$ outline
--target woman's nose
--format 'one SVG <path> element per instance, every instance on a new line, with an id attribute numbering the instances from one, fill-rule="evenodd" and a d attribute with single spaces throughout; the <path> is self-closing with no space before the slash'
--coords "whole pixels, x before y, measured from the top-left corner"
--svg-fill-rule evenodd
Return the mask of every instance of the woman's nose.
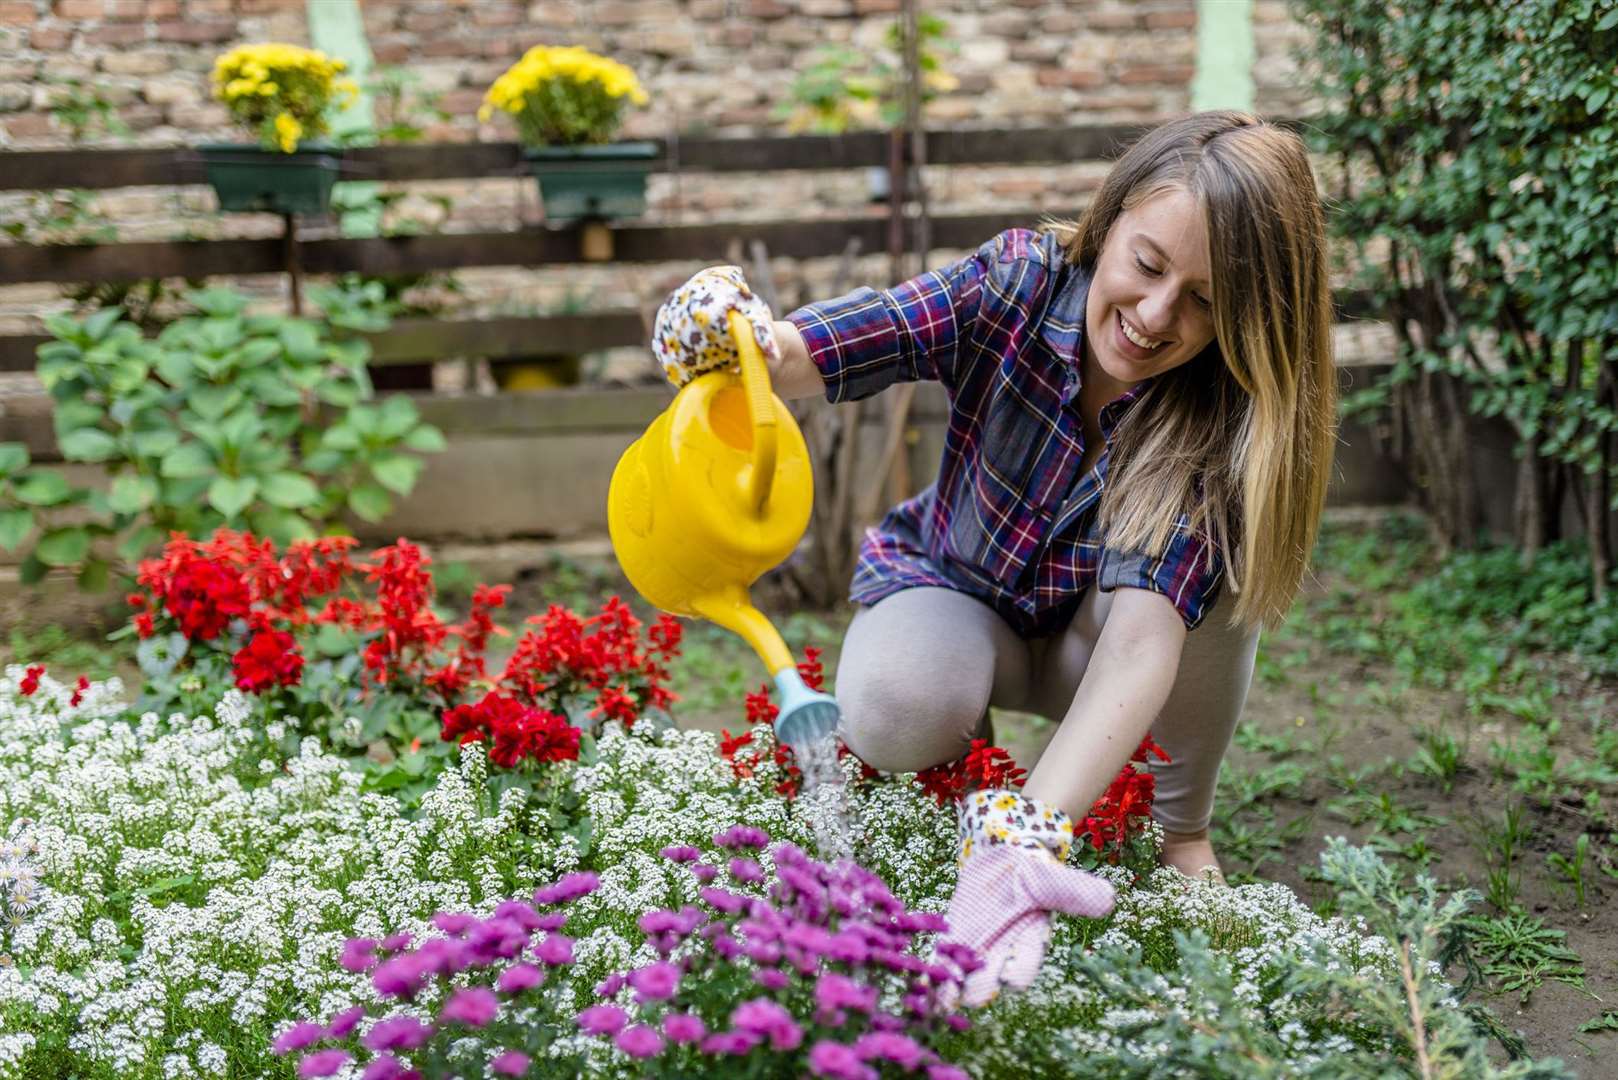
<path id="1" fill-rule="evenodd" d="M 1140 329 L 1148 334 L 1155 336 L 1167 336 L 1174 323 L 1178 296 L 1176 291 L 1166 286 L 1160 286 L 1147 294 L 1137 306 L 1137 312 L 1142 324 Z"/>

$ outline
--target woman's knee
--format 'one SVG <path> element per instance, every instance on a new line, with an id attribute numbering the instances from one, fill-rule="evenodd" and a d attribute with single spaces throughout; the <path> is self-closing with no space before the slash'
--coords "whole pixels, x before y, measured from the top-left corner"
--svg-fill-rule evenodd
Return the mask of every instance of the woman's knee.
<path id="1" fill-rule="evenodd" d="M 987 708 L 987 692 L 980 701 L 964 699 L 962 695 L 940 695 L 936 688 L 891 680 L 862 681 L 846 686 L 840 680 L 837 692 L 843 715 L 842 736 L 849 747 L 860 759 L 875 768 L 891 772 L 917 771 L 956 759 L 966 752 Z"/>

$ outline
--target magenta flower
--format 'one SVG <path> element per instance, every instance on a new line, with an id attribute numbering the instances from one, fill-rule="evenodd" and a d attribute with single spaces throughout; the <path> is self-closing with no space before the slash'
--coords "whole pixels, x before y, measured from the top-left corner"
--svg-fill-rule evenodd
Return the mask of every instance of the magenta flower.
<path id="1" fill-rule="evenodd" d="M 878 996 L 877 987 L 861 985 L 843 974 L 828 972 L 820 977 L 815 988 L 816 1005 L 828 1010 L 855 1009 L 868 1013 L 875 1009 Z"/>
<path id="2" fill-rule="evenodd" d="M 699 858 L 701 853 L 697 848 L 689 845 L 675 845 L 661 849 L 660 854 L 671 861 L 678 863 L 692 862 Z"/>
<path id="3" fill-rule="evenodd" d="M 699 1016 L 687 1013 L 671 1013 L 664 1018 L 663 1025 L 664 1034 L 672 1041 L 678 1043 L 690 1043 L 700 1041 L 706 1033 L 706 1026 Z"/>
<path id="4" fill-rule="evenodd" d="M 418 993 L 424 984 L 427 972 L 421 960 L 415 955 L 401 954 L 382 963 L 372 972 L 372 982 L 377 991 L 385 997 L 412 998 Z"/>
<path id="5" fill-rule="evenodd" d="M 655 1056 L 663 1051 L 665 1045 L 662 1036 L 649 1025 L 642 1024 L 627 1028 L 615 1037 L 615 1045 L 622 1051 L 632 1057 L 643 1059 Z"/>
<path id="6" fill-rule="evenodd" d="M 599 887 L 599 876 L 592 871 L 569 873 L 553 885 L 541 888 L 534 893 L 533 901 L 535 905 L 546 906 L 562 905 L 569 903 L 593 892 Z"/>
<path id="7" fill-rule="evenodd" d="M 375 954 L 378 944 L 376 940 L 368 938 L 347 939 L 339 960 L 340 965 L 346 970 L 358 973 L 367 971 L 378 962 Z"/>
<path id="8" fill-rule="evenodd" d="M 545 978 L 545 973 L 540 969 L 528 963 L 519 963 L 505 970 L 499 977 L 496 984 L 498 990 L 503 993 L 514 995 L 541 985 Z"/>
<path id="9" fill-rule="evenodd" d="M 746 905 L 745 898 L 729 891 L 714 887 L 704 887 L 698 891 L 701 898 L 715 908 L 728 914 L 736 914 L 743 910 Z"/>
<path id="10" fill-rule="evenodd" d="M 479 920 L 473 915 L 466 913 L 439 912 L 433 915 L 431 921 L 437 928 L 452 936 L 458 936 L 464 934 L 473 927 L 479 924 Z"/>
<path id="11" fill-rule="evenodd" d="M 626 985 L 627 979 L 624 974 L 615 972 L 609 975 L 596 986 L 595 993 L 598 997 L 609 998 L 615 995 Z"/>
<path id="12" fill-rule="evenodd" d="M 749 1032 L 734 1031 L 709 1034 L 702 1042 L 700 1048 L 704 1054 L 741 1056 L 749 1053 L 753 1047 L 763 1041 L 762 1036 Z"/>
<path id="13" fill-rule="evenodd" d="M 836 1080 L 876 1080 L 878 1075 L 876 1070 L 862 1062 L 851 1047 L 828 1040 L 821 1040 L 812 1047 L 809 1055 L 808 1066 L 811 1075 Z"/>
<path id="14" fill-rule="evenodd" d="M 623 1009 L 614 1005 L 604 1004 L 589 1007 L 580 1012 L 577 1017 L 577 1022 L 581 1030 L 590 1035 L 612 1035 L 623 1029 L 629 1018 Z"/>
<path id="15" fill-rule="evenodd" d="M 387 952 L 397 952 L 409 947 L 413 939 L 409 933 L 398 933 L 385 937 L 380 944 L 380 948 Z"/>
<path id="16" fill-rule="evenodd" d="M 779 1004 L 767 998 L 755 998 L 738 1006 L 732 1013 L 731 1026 L 739 1032 L 747 1032 L 768 1038 L 775 1049 L 782 1050 L 793 1049 L 801 1043 L 802 1031 L 787 1010 Z"/>
<path id="17" fill-rule="evenodd" d="M 450 997 L 439 1014 L 440 1022 L 456 1022 L 469 1027 L 482 1028 L 495 1018 L 499 1009 L 499 998 L 486 987 L 477 986 L 458 989 Z"/>
<path id="18" fill-rule="evenodd" d="M 855 1053 L 864 1061 L 878 1060 L 892 1062 L 907 1071 L 915 1070 L 923 1061 L 923 1050 L 909 1036 L 896 1032 L 871 1032 L 859 1037 L 854 1044 Z"/>
<path id="19" fill-rule="evenodd" d="M 514 1077 L 522 1075 L 529 1067 L 531 1059 L 526 1055 L 514 1050 L 508 1050 L 494 1058 L 490 1064 L 490 1069 L 497 1074 Z"/>
<path id="20" fill-rule="evenodd" d="M 329 1036 L 335 1039 L 342 1039 L 347 1037 L 354 1029 L 366 1013 L 365 1007 L 361 1005 L 355 1005 L 334 1015 L 328 1025 L 327 1030 Z"/>
<path id="21" fill-rule="evenodd" d="M 753 979 L 756 983 L 764 988 L 772 991 L 785 989 L 790 984 L 790 979 L 784 972 L 774 969 L 764 969 L 754 972 Z"/>
<path id="22" fill-rule="evenodd" d="M 411 1016 L 397 1016 L 379 1022 L 371 1028 L 361 1040 L 363 1046 L 374 1051 L 409 1050 L 417 1049 L 426 1043 L 434 1033 L 434 1028 Z"/>
<path id="23" fill-rule="evenodd" d="M 331 1076 L 340 1070 L 351 1058 L 350 1052 L 339 1049 L 329 1049 L 315 1052 L 304 1058 L 297 1069 L 300 1080 Z"/>
<path id="24" fill-rule="evenodd" d="M 636 991 L 636 1000 L 641 1002 L 666 999 L 673 996 L 679 984 L 681 972 L 677 965 L 667 962 L 657 962 L 632 971 L 628 977 L 629 986 Z"/>
<path id="25" fill-rule="evenodd" d="M 305 1021 L 297 1023 L 274 1039 L 271 1045 L 272 1054 L 283 1055 L 302 1050 L 326 1037 L 327 1029 L 321 1024 Z"/>
<path id="26" fill-rule="evenodd" d="M 699 862 L 693 864 L 690 868 L 694 876 L 701 882 L 705 884 L 714 880 L 718 873 L 717 868 L 709 864 Z"/>
<path id="27" fill-rule="evenodd" d="M 728 848 L 748 848 L 761 849 L 769 843 L 768 834 L 761 829 L 743 825 L 737 825 L 714 836 L 713 841 L 718 846 Z"/>
<path id="28" fill-rule="evenodd" d="M 765 873 L 759 863 L 752 859 L 738 857 L 730 860 L 728 868 L 731 876 L 739 881 L 754 884 L 764 881 Z"/>
<path id="29" fill-rule="evenodd" d="M 494 912 L 494 918 L 511 920 L 529 932 L 540 929 L 541 917 L 529 904 L 514 899 L 505 901 L 498 905 Z"/>
<path id="30" fill-rule="evenodd" d="M 539 959 L 550 966 L 561 966 L 573 963 L 573 939 L 555 932 L 549 934 L 534 950 Z"/>
<path id="31" fill-rule="evenodd" d="M 362 1073 L 362 1080 L 419 1080 L 419 1073 L 408 1069 L 398 1058 L 385 1054 L 369 1062 Z"/>

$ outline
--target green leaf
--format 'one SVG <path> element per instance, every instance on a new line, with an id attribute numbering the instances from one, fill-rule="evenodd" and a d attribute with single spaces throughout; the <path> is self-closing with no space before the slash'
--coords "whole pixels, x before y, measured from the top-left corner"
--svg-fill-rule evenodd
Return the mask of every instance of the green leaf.
<path id="1" fill-rule="evenodd" d="M 26 445 L 18 442 L 0 442 L 0 477 L 8 476 L 28 467 L 30 458 Z"/>
<path id="2" fill-rule="evenodd" d="M 319 488 L 305 476 L 292 472 L 277 472 L 264 479 L 262 490 L 263 499 L 275 506 L 290 509 L 297 509 L 309 506 L 319 500 Z"/>
<path id="3" fill-rule="evenodd" d="M 69 501 L 74 493 L 74 489 L 63 475 L 55 470 L 41 469 L 30 473 L 13 484 L 13 496 L 17 501 L 34 506 L 55 506 Z"/>
<path id="4" fill-rule="evenodd" d="M 217 470 L 212 456 L 203 445 L 196 443 L 182 443 L 164 455 L 161 463 L 160 470 L 162 476 L 176 479 L 197 478 L 211 475 Z"/>
<path id="5" fill-rule="evenodd" d="M 110 582 L 110 565 L 106 560 L 97 558 L 88 560 L 80 570 L 77 579 L 79 590 L 87 592 L 100 592 L 106 590 Z"/>
<path id="6" fill-rule="evenodd" d="M 34 555 L 47 566 L 62 567 L 77 565 L 85 559 L 90 547 L 90 536 L 87 530 L 79 526 L 71 526 L 48 530 L 35 548 Z"/>
<path id="7" fill-rule="evenodd" d="M 312 364 L 320 362 L 323 358 L 323 351 L 318 331 L 312 323 L 300 320 L 289 320 L 280 327 L 279 336 L 282 346 L 291 360 L 299 364 Z"/>
<path id="8" fill-rule="evenodd" d="M 131 473 L 124 473 L 115 478 L 108 493 L 108 505 L 115 513 L 130 514 L 138 513 L 152 504 L 159 494 L 159 486 L 156 480 L 150 477 Z"/>
<path id="9" fill-rule="evenodd" d="M 391 508 L 391 500 L 386 490 L 375 484 L 366 483 L 358 485 L 348 493 L 347 504 L 354 513 L 364 520 L 375 523 L 383 519 Z"/>
<path id="10" fill-rule="evenodd" d="M 118 453 L 118 444 L 113 436 L 96 428 L 78 428 L 58 438 L 58 447 L 63 457 L 70 461 L 96 462 L 105 461 Z"/>
<path id="11" fill-rule="evenodd" d="M 207 501 L 228 520 L 234 520 L 257 496 L 259 489 L 258 479 L 251 477 L 242 478 L 221 476 L 215 478 L 208 488 Z"/>
<path id="12" fill-rule="evenodd" d="M 403 395 L 391 395 L 382 405 L 378 413 L 376 431 L 378 437 L 387 440 L 395 440 L 406 434 L 418 423 L 420 416 L 419 411 L 413 402 Z"/>
<path id="13" fill-rule="evenodd" d="M 435 453 L 444 451 L 447 447 L 447 441 L 439 429 L 429 424 L 421 424 L 409 432 L 402 441 L 400 445 L 409 449 L 425 453 Z"/>
<path id="14" fill-rule="evenodd" d="M 271 506 L 248 511 L 248 522 L 254 532 L 283 544 L 301 540 L 311 540 L 317 537 L 317 532 L 306 519 L 296 512 Z"/>
<path id="15" fill-rule="evenodd" d="M 1618 8 L 1614 8 L 1606 13 L 1596 24 L 1595 29 L 1598 31 L 1606 31 L 1618 25 Z"/>
<path id="16" fill-rule="evenodd" d="M 346 424 L 338 424 L 326 429 L 321 435 L 321 444 L 322 448 L 334 451 L 350 451 L 357 450 L 361 445 L 361 439 L 358 433 L 351 427 Z"/>
<path id="17" fill-rule="evenodd" d="M 0 547 L 8 551 L 16 550 L 32 530 L 34 525 L 33 512 L 23 509 L 0 510 Z"/>
<path id="18" fill-rule="evenodd" d="M 400 495 L 408 495 L 413 488 L 424 464 L 420 459 L 401 455 L 390 455 L 372 461 L 371 470 L 377 481 L 390 490 Z"/>
<path id="19" fill-rule="evenodd" d="M 136 456 L 141 459 L 161 459 L 179 444 L 181 437 L 179 432 L 172 428 L 159 428 L 134 432 L 131 438 L 133 448 Z"/>
<path id="20" fill-rule="evenodd" d="M 136 528 L 120 541 L 117 548 L 118 554 L 127 561 L 134 562 L 142 557 L 165 539 L 164 530 L 148 524 Z"/>
<path id="21" fill-rule="evenodd" d="M 206 386 L 192 389 L 187 396 L 187 405 L 197 414 L 207 420 L 218 421 L 241 402 L 241 392 L 233 386 Z"/>
<path id="22" fill-rule="evenodd" d="M 83 321 L 83 333 L 91 342 L 98 342 L 104 339 L 113 326 L 123 316 L 123 308 L 114 306 L 101 309 L 95 312 Z"/>
<path id="23" fill-rule="evenodd" d="M 35 585 L 44 580 L 49 568 L 34 553 L 30 553 L 19 566 L 19 581 L 25 585 Z"/>

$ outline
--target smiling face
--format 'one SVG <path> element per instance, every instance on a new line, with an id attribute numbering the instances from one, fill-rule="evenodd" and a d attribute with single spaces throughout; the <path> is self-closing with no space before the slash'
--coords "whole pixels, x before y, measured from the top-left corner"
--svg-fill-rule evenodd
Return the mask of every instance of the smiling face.
<path id="1" fill-rule="evenodd" d="M 1209 250 L 1205 214 L 1196 199 L 1181 188 L 1171 188 L 1121 212 L 1112 224 L 1096 264 L 1086 303 L 1083 380 L 1104 392 L 1100 400 L 1111 400 L 1145 379 L 1179 367 L 1197 356 L 1214 338 Z"/>

